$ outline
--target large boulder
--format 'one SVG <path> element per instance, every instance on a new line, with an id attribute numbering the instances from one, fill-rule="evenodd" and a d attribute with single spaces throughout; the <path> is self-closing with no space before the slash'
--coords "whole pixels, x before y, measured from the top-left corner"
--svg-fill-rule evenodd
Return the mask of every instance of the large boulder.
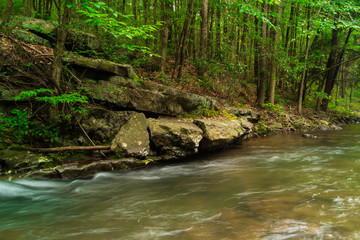
<path id="1" fill-rule="evenodd" d="M 90 81 L 84 81 L 84 83 L 91 93 L 94 100 L 107 103 L 113 106 L 124 109 L 128 109 L 161 115 L 176 116 L 181 114 L 193 112 L 204 106 L 207 108 L 211 109 L 215 108 L 216 100 L 206 97 L 194 94 L 182 92 L 176 89 L 158 84 L 145 82 L 138 83 L 131 79 L 126 79 L 118 77 L 112 77 L 110 81 L 102 81 L 100 80 L 96 82 Z"/>
<path id="2" fill-rule="evenodd" d="M 149 125 L 151 140 L 156 149 L 157 153 L 167 159 L 178 158 L 185 157 L 197 153 L 200 141 L 201 141 L 203 132 L 199 127 L 190 122 L 183 121 L 171 119 L 149 119 L 148 121 Z"/>
<path id="3" fill-rule="evenodd" d="M 101 59 L 96 59 L 90 58 L 75 54 L 69 52 L 64 58 L 64 61 L 70 64 L 76 71 L 79 78 L 95 76 L 96 78 L 100 78 L 102 80 L 107 80 L 111 76 L 116 75 L 128 78 L 135 76 L 134 71 L 131 65 L 125 64 L 120 64 L 112 62 L 107 60 Z"/>
<path id="4" fill-rule="evenodd" d="M 218 120 L 200 119 L 194 121 L 194 125 L 195 124 L 202 129 L 204 133 L 204 137 L 200 143 L 200 149 L 205 150 L 212 150 L 221 148 L 225 148 L 229 146 L 239 140 L 247 133 L 242 126 L 241 121 L 237 120 L 222 120 L 220 121 Z"/>
<path id="5" fill-rule="evenodd" d="M 10 23 L 15 26 L 20 27 L 29 31 L 38 36 L 55 44 L 56 28 L 56 24 L 50 21 L 28 17 L 22 16 L 15 16 L 11 18 Z M 68 29 L 66 46 L 68 50 L 74 51 L 74 50 L 87 52 L 85 50 L 102 50 L 102 46 L 100 42 L 96 36 L 88 32 L 86 32 L 76 29 L 72 29 Z M 25 37 L 23 33 L 19 32 L 15 32 L 16 37 L 21 33 L 20 37 L 23 38 Z M 27 36 L 25 40 L 29 40 Z M 41 41 L 40 39 L 35 41 Z"/>
<path id="6" fill-rule="evenodd" d="M 130 119 L 124 126 L 122 126 L 120 130 L 111 143 L 111 151 L 112 151 L 120 155 L 129 156 L 140 158 L 146 157 L 149 153 L 150 149 L 150 145 L 149 134 L 147 128 L 148 128 L 148 124 L 144 114 L 142 113 L 135 113 Z"/>
<path id="7" fill-rule="evenodd" d="M 39 45 L 43 45 L 47 47 L 51 47 L 51 45 L 49 41 L 43 38 L 42 38 L 35 34 L 25 30 L 19 29 L 15 29 L 11 31 L 14 35 L 14 36 L 23 41 Z"/>
<path id="8" fill-rule="evenodd" d="M 88 115 L 82 115 L 80 122 L 82 126 L 91 139 L 100 143 L 103 143 L 113 139 L 123 125 L 125 125 L 135 113 L 130 111 L 111 111 L 101 107 L 94 108 L 88 109 Z"/>

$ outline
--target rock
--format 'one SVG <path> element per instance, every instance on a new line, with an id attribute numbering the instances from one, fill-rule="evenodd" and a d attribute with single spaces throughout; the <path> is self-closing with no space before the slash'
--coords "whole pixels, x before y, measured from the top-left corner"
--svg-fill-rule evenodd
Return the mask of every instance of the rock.
<path id="1" fill-rule="evenodd" d="M 342 127 L 335 125 L 333 125 L 329 127 L 332 129 L 335 130 L 342 130 Z"/>
<path id="2" fill-rule="evenodd" d="M 248 133 L 251 132 L 254 126 L 251 122 L 247 121 L 248 120 L 241 119 L 241 125 Z"/>
<path id="3" fill-rule="evenodd" d="M 58 178 L 60 177 L 58 173 L 55 169 L 39 169 L 41 170 L 32 171 L 28 172 L 25 176 L 25 178 L 37 178 L 35 179 L 44 178 Z"/>
<path id="4" fill-rule="evenodd" d="M 106 78 L 101 80 L 107 80 L 111 76 L 116 75 L 128 78 L 135 76 L 134 70 L 131 65 L 125 64 L 120 64 L 112 62 L 107 60 L 101 59 L 97 59 L 89 58 L 71 53 L 68 53 L 66 57 L 64 57 L 64 61 L 70 64 L 74 68 L 76 68 L 78 77 L 88 77 L 94 75 L 100 75 Z M 90 71 L 95 70 L 97 71 Z"/>
<path id="5" fill-rule="evenodd" d="M 43 38 L 42 38 L 35 34 L 21 29 L 13 29 L 12 32 L 15 36 L 16 37 L 21 40 L 27 42 L 34 44 L 41 45 L 43 45 L 47 47 L 51 47 L 51 45 L 49 41 Z"/>
<path id="6" fill-rule="evenodd" d="M 101 107 L 96 108 L 88 109 L 88 114 L 84 116 L 84 115 L 81 116 L 80 123 L 92 140 L 102 143 L 106 142 L 114 138 L 119 131 L 122 126 L 126 124 L 129 120 L 135 113 L 130 111 L 111 111 Z"/>
<path id="7" fill-rule="evenodd" d="M 277 122 L 273 122 L 272 124 L 274 128 L 278 129 L 282 129 L 283 127 L 283 125 L 281 123 Z"/>
<path id="8" fill-rule="evenodd" d="M 321 126 L 319 129 L 323 131 L 331 130 L 330 129 L 330 127 L 328 126 Z"/>
<path id="9" fill-rule="evenodd" d="M 130 169 L 134 169 L 140 167 L 142 167 L 147 164 L 142 160 L 137 159 L 133 158 L 124 158 L 126 159 L 121 159 L 111 160 L 110 162 L 113 168 L 113 170 L 119 170 Z"/>
<path id="10" fill-rule="evenodd" d="M 112 151 L 118 154 L 122 154 L 125 156 L 130 156 L 134 157 L 143 158 L 149 154 L 150 148 L 149 134 L 147 130 L 148 125 L 144 113 L 135 113 L 125 125 L 121 127 L 120 131 L 118 133 L 112 141 L 111 146 L 111 151 Z"/>
<path id="11" fill-rule="evenodd" d="M 19 16 L 13 16 L 10 21 L 13 25 L 21 27 L 28 30 L 39 37 L 43 39 L 42 41 L 48 40 L 53 43 L 55 43 L 56 26 L 53 22 L 29 17 Z M 72 29 L 68 29 L 66 46 L 68 50 L 75 51 L 79 51 L 94 50 L 101 51 L 102 49 L 100 41 L 98 40 L 96 36 L 90 33 L 86 32 L 76 29 Z M 23 37 L 23 33 L 19 33 L 22 35 Z"/>
<path id="12" fill-rule="evenodd" d="M 194 120 L 194 124 L 201 128 L 204 133 L 204 137 L 200 143 L 200 150 L 212 150 L 220 148 L 225 148 L 239 140 L 247 133 L 242 127 L 240 121 L 236 120 L 221 120 L 223 121 L 216 120 L 212 120 L 203 119 L 199 120 Z"/>
<path id="13" fill-rule="evenodd" d="M 57 168 L 56 169 L 57 173 L 62 177 L 60 178 L 73 179 L 78 178 L 80 177 L 92 175 L 99 172 L 111 171 L 114 169 L 113 168 L 110 161 L 98 161 L 92 163 L 80 166 L 76 165 L 70 166 L 64 166 Z"/>
<path id="14" fill-rule="evenodd" d="M 310 134 L 303 134 L 302 136 L 306 138 L 317 138 L 317 136 Z"/>
<path id="15" fill-rule="evenodd" d="M 95 83 L 88 81 L 84 83 L 92 94 L 92 98 L 96 100 L 105 102 L 123 109 L 128 109 L 150 113 L 171 116 L 176 116 L 182 114 L 195 112 L 200 108 L 205 106 L 209 109 L 213 109 L 217 103 L 215 99 L 209 98 L 194 94 L 183 92 L 173 88 L 153 83 L 143 83 L 139 85 L 133 80 L 130 79 L 126 80 L 120 78 L 116 78 L 110 77 L 111 81 L 99 81 Z"/>
<path id="16" fill-rule="evenodd" d="M 149 119 L 148 121 L 149 125 L 151 140 L 155 147 L 158 154 L 164 156 L 168 159 L 185 157 L 194 154 L 198 152 L 199 143 L 203 137 L 203 131 L 199 127 L 194 124 L 190 122 L 182 121 L 171 119 Z"/>
<path id="17" fill-rule="evenodd" d="M 226 107 L 227 111 L 228 110 L 236 116 L 238 117 L 247 119 L 249 122 L 253 123 L 257 123 L 260 119 L 261 115 L 255 111 L 251 109 L 242 108 L 230 107 Z"/>
<path id="18" fill-rule="evenodd" d="M 38 34 L 50 36 L 51 34 L 55 33 L 56 26 L 52 22 L 40 19 L 22 16 L 13 16 L 10 21 L 11 23 L 26 29 L 28 29 Z"/>
<path id="19" fill-rule="evenodd" d="M 54 165 L 53 160 L 52 160 L 45 156 L 41 154 L 36 154 L 28 151 L 20 150 L 1 150 L 0 153 L 0 165 L 2 165 L 4 169 L 10 170 L 25 171 L 29 169 L 43 167 L 48 167 Z"/>

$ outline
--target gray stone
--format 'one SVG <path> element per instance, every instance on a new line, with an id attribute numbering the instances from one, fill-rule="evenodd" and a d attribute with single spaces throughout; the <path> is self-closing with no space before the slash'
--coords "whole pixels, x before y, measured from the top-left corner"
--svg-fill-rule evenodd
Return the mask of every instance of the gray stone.
<path id="1" fill-rule="evenodd" d="M 13 29 L 12 32 L 17 38 L 26 42 L 33 43 L 31 44 L 43 45 L 47 47 L 51 47 L 51 45 L 49 41 L 43 38 L 42 38 L 35 34 L 21 29 Z"/>
<path id="2" fill-rule="evenodd" d="M 110 162 L 113 168 L 113 170 L 122 170 L 133 169 L 141 167 L 142 167 L 147 164 L 142 160 L 137 159 L 133 158 L 127 158 L 123 159 L 119 159 L 111 160 Z"/>
<path id="3" fill-rule="evenodd" d="M 199 144 L 202 138 L 203 131 L 198 127 L 194 124 L 190 122 L 182 121 L 175 119 L 148 119 L 149 125 L 151 140 L 155 147 L 158 154 L 163 156 L 168 159 L 185 157 L 194 154 L 198 152 Z"/>
<path id="4" fill-rule="evenodd" d="M 102 143 L 112 140 L 119 131 L 121 127 L 127 123 L 131 117 L 136 112 L 126 111 L 111 111 L 104 108 L 99 107 L 97 108 L 88 109 L 88 113 L 86 116 L 82 115 L 81 118 L 80 123 L 92 140 L 101 142 Z"/>
<path id="5" fill-rule="evenodd" d="M 125 156 L 129 156 L 143 158 L 149 154 L 150 148 L 149 134 L 147 130 L 147 125 L 148 127 L 147 121 L 143 113 L 135 113 L 130 119 L 124 126 L 122 126 L 120 130 L 113 140 L 111 144 L 111 151 L 112 151 L 118 154 L 122 154 Z"/>
<path id="6" fill-rule="evenodd" d="M 225 148 L 232 144 L 241 139 L 246 133 L 241 124 L 241 121 L 237 120 L 212 120 L 202 119 L 200 120 L 195 120 L 194 123 L 202 129 L 204 133 L 204 137 L 200 144 L 200 149 L 206 149 L 212 150 L 220 148 Z"/>
<path id="7" fill-rule="evenodd" d="M 57 168 L 56 169 L 57 173 L 62 177 L 60 178 L 73 179 L 81 177 L 88 176 L 101 172 L 111 171 L 114 169 L 113 168 L 110 161 L 104 161 L 106 160 L 102 161 L 99 161 L 84 165 L 80 166 L 76 165 L 68 166 L 64 166 Z"/>
<path id="8" fill-rule="evenodd" d="M 53 161 L 47 157 L 41 154 L 36 154 L 28 151 L 20 150 L 1 150 L 0 153 L 0 159 L 1 165 L 3 165 L 5 169 L 9 170 L 16 169 L 14 170 L 28 169 L 41 167 L 45 167 L 48 165 L 52 165 Z"/>
<path id="9" fill-rule="evenodd" d="M 251 132 L 254 126 L 252 123 L 247 120 L 243 119 L 239 120 L 241 121 L 241 125 L 248 133 Z"/>
<path id="10" fill-rule="evenodd" d="M 11 18 L 10 22 L 16 25 L 33 31 L 34 32 L 42 34 L 49 35 L 55 32 L 56 26 L 52 22 L 40 19 L 33 18 L 22 16 L 15 16 Z"/>
<path id="11" fill-rule="evenodd" d="M 124 80 L 118 79 L 117 83 L 112 77 L 112 81 L 99 81 L 95 83 L 88 81 L 84 84 L 92 94 L 92 98 L 99 101 L 104 101 L 122 108 L 146 112 L 170 116 L 175 116 L 186 113 L 191 113 L 196 111 L 201 107 L 205 107 L 212 110 L 216 104 L 216 100 L 198 95 L 182 92 L 176 89 L 153 83 L 142 83 L 141 85 L 137 85 L 134 80 Z"/>
<path id="12" fill-rule="evenodd" d="M 226 107 L 227 111 L 228 110 L 236 116 L 238 117 L 247 119 L 249 122 L 253 123 L 257 123 L 260 119 L 261 115 L 255 111 L 251 109 L 242 108 L 232 107 Z"/>
<path id="13" fill-rule="evenodd" d="M 87 70 L 85 69 L 93 69 L 102 72 L 113 74 L 127 78 L 135 76 L 134 70 L 133 69 L 131 65 L 125 64 L 120 64 L 112 62 L 107 60 L 101 59 L 97 59 L 89 58 L 79 55 L 74 54 L 69 52 L 63 60 L 71 65 L 76 67 L 76 66 L 85 68 L 83 72 L 78 73 L 80 78 Z"/>

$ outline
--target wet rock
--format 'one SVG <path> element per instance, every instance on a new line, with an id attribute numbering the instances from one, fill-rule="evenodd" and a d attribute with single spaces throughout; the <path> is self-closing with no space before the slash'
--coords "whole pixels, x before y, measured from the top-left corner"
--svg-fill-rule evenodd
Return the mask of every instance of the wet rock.
<path id="1" fill-rule="evenodd" d="M 331 130 L 330 129 L 330 127 L 328 126 L 321 126 L 319 129 L 323 131 Z"/>
<path id="2" fill-rule="evenodd" d="M 43 178 L 58 178 L 60 177 L 58 173 L 55 169 L 39 169 L 41 170 L 32 171 L 28 172 L 25 176 L 25 178 L 34 178 L 38 179 Z"/>
<path id="3" fill-rule="evenodd" d="M 235 120 L 221 120 L 223 121 L 213 120 L 202 119 L 200 120 L 195 120 L 193 123 L 202 129 L 204 133 L 204 136 L 200 143 L 200 149 L 205 150 L 212 150 L 220 148 L 225 148 L 239 140 L 246 134 L 246 132 L 241 125 L 241 121 Z"/>
<path id="4" fill-rule="evenodd" d="M 112 141 L 111 146 L 111 151 L 124 156 L 130 156 L 134 157 L 143 158 L 149 154 L 150 148 L 149 134 L 147 130 L 148 125 L 144 113 L 135 113 L 125 125 L 121 127 L 120 131 L 118 133 Z"/>
<path id="5" fill-rule="evenodd" d="M 342 127 L 335 125 L 331 125 L 328 127 L 332 130 L 342 130 Z"/>
<path id="6" fill-rule="evenodd" d="M 41 154 L 36 154 L 28 151 L 20 150 L 1 150 L 0 153 L 0 165 L 2 165 L 4 169 L 9 170 L 16 170 L 19 172 L 28 170 L 34 168 L 53 166 L 53 160 Z"/>
<path id="7" fill-rule="evenodd" d="M 97 173 L 100 172 L 112 171 L 114 169 L 113 168 L 110 161 L 99 161 L 80 166 L 76 165 L 68 166 L 63 166 L 55 169 L 57 170 L 58 175 L 62 177 L 60 178 L 73 179 L 78 178 L 80 177 L 92 175 Z"/>
<path id="8" fill-rule="evenodd" d="M 199 127 L 194 124 L 190 122 L 183 121 L 171 119 L 148 119 L 149 125 L 151 140 L 155 147 L 158 154 L 163 156 L 168 159 L 175 158 L 179 158 L 187 156 L 194 154 L 198 152 L 199 143 L 203 137 L 203 131 Z"/>
<path id="9" fill-rule="evenodd" d="M 111 160 L 110 162 L 113 168 L 113 170 L 119 170 L 130 169 L 134 169 L 140 167 L 142 167 L 147 164 L 142 160 L 141 160 L 134 158 L 124 158 L 126 159 L 121 159 Z"/>
<path id="10" fill-rule="evenodd" d="M 303 134 L 302 136 L 306 138 L 317 138 L 317 136 L 310 134 Z"/>

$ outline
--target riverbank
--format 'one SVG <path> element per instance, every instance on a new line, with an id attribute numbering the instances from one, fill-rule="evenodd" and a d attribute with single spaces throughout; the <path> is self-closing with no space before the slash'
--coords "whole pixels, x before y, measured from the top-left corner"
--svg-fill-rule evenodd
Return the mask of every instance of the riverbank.
<path id="1" fill-rule="evenodd" d="M 39 34 L 34 30 L 19 37 L 15 28 L 13 34 L 0 36 L 1 57 L 5 60 L 2 68 L 6 73 L 3 83 L 0 87 L 0 144 L 0 170 L 2 178 L 41 177 L 71 179 L 88 176 L 104 171 L 126 171 L 165 162 L 184 159 L 202 152 L 214 151 L 230 147 L 250 138 L 283 132 L 318 128 L 327 129 L 336 129 L 337 124 L 349 123 L 359 121 L 358 116 L 349 112 L 335 113 L 325 113 L 306 109 L 302 115 L 296 114 L 296 109 L 289 106 L 266 104 L 263 109 L 256 108 L 251 103 L 244 105 L 226 98 L 220 98 L 179 89 L 176 82 L 172 84 L 161 84 L 156 81 L 149 81 L 138 76 L 132 66 L 84 56 L 69 51 L 64 58 L 64 84 L 60 92 L 52 89 L 50 82 L 53 50 L 49 44 L 40 43 L 46 40 L 45 30 Z M 38 28 L 42 27 L 43 21 L 25 18 L 16 24 L 27 26 L 31 23 Z M 91 41 L 84 32 L 83 40 Z M 31 35 L 34 39 L 23 39 Z M 54 30 L 52 25 L 49 34 Z"/>

